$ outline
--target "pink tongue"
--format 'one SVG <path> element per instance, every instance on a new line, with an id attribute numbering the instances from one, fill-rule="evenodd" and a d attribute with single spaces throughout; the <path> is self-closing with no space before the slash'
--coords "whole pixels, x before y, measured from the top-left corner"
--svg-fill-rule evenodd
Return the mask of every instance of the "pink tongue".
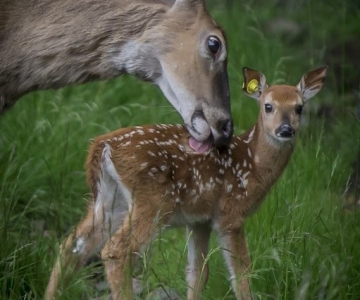
<path id="1" fill-rule="evenodd" d="M 190 137 L 189 140 L 189 144 L 190 148 L 194 150 L 194 151 L 200 153 L 204 153 L 211 149 L 212 143 L 212 142 L 211 138 L 210 138 L 203 142 L 199 142 L 195 139 L 192 137 Z"/>

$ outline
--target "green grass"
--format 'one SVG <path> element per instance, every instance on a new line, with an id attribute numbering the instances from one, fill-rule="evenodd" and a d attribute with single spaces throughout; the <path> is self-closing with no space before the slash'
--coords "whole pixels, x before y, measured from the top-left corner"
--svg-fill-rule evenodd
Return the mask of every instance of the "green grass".
<path id="1" fill-rule="evenodd" d="M 232 100 L 232 109 L 237 133 L 241 133 L 255 122 L 258 110 L 255 102 L 241 94 L 241 67 L 246 66 L 260 70 L 267 76 L 269 82 L 285 82 L 296 84 L 303 73 L 326 62 L 330 67 L 330 73 L 325 88 L 309 105 L 310 109 L 305 114 L 306 124 L 303 128 L 294 154 L 287 169 L 268 195 L 262 206 L 246 223 L 247 240 L 252 260 L 252 288 L 256 299 L 360 299 L 360 217 L 358 211 L 345 212 L 342 207 L 345 185 L 351 170 L 351 164 L 359 152 L 360 125 L 352 113 L 356 107 L 346 100 L 349 92 L 345 88 L 349 73 L 334 73 L 332 60 L 325 60 L 326 50 L 336 41 L 340 46 L 358 37 L 359 11 L 351 1 L 254 1 L 243 4 L 233 4 L 229 9 L 220 1 L 209 3 L 211 13 L 226 30 L 229 44 L 229 71 Z M 97 135 L 125 126 L 152 123 L 179 123 L 181 119 L 156 88 L 127 76 L 116 80 L 53 91 L 43 91 L 23 97 L 12 110 L 0 117 L 0 299 L 41 299 L 55 258 L 59 243 L 67 233 L 82 217 L 89 191 L 85 183 L 84 164 L 90 139 Z M 186 294 L 184 270 L 186 259 L 186 241 L 184 229 L 167 231 L 153 242 L 152 249 L 147 252 L 137 273 L 142 276 L 145 289 L 151 290 L 159 286 L 170 286 L 178 289 L 184 299 Z M 209 257 L 211 272 L 204 299 L 234 299 L 219 249 L 214 237 Z M 288 17 L 305 28 L 299 41 L 267 32 L 267 22 L 277 17 Z M 93 267 L 83 270 L 70 285 L 63 299 L 83 299 L 84 295 L 96 297 L 92 282 Z M 317 118 L 313 112 L 319 104 L 332 104 L 337 115 L 331 118 Z M 37 221 L 45 222 L 44 226 L 37 227 Z"/>

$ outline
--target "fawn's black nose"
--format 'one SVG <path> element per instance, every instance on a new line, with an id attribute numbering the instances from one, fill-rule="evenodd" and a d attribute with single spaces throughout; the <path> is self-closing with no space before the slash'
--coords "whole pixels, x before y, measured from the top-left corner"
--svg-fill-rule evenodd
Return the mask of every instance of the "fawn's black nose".
<path id="1" fill-rule="evenodd" d="M 285 138 L 292 138 L 294 136 L 295 132 L 295 130 L 288 124 L 282 124 L 275 132 L 278 137 Z"/>

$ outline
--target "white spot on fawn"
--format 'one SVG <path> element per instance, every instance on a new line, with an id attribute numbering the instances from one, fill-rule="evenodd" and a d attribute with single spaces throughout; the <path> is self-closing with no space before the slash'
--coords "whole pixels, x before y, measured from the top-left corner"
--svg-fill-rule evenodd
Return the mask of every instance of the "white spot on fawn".
<path id="1" fill-rule="evenodd" d="M 214 186 L 214 184 L 210 182 L 206 183 L 205 186 L 206 190 L 210 191 L 213 190 Z"/>
<path id="2" fill-rule="evenodd" d="M 156 157 L 156 154 L 154 152 L 150 151 L 148 151 L 148 154 L 153 157 Z"/>
<path id="3" fill-rule="evenodd" d="M 138 128 L 137 133 L 140 135 L 144 135 L 144 131 L 139 129 Z"/>
<path id="4" fill-rule="evenodd" d="M 146 162 L 142 163 L 141 162 L 140 166 L 142 170 L 146 168 L 148 165 L 148 163 Z"/>
<path id="5" fill-rule="evenodd" d="M 245 173 L 244 173 L 242 177 L 242 183 L 244 188 L 246 188 L 248 183 L 247 177 L 250 173 L 250 171 L 249 171 Z"/>
<path id="6" fill-rule="evenodd" d="M 233 186 L 234 185 L 230 184 L 226 186 L 226 190 L 228 194 L 229 193 L 232 191 Z"/>
<path id="7" fill-rule="evenodd" d="M 247 140 L 244 140 L 244 143 L 249 143 L 252 139 L 254 134 L 255 128 L 254 126 L 251 132 L 250 132 Z"/>
<path id="8" fill-rule="evenodd" d="M 121 144 L 121 146 L 126 147 L 130 146 L 131 142 L 129 141 L 126 142 Z"/>

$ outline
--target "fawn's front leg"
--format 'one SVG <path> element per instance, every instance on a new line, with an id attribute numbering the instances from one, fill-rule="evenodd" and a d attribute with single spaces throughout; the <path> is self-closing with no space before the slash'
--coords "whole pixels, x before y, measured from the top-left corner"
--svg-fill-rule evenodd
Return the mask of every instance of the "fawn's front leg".
<path id="1" fill-rule="evenodd" d="M 194 300 L 201 299 L 202 292 L 206 284 L 208 278 L 209 272 L 209 267 L 206 261 L 207 256 L 208 252 L 208 246 L 212 228 L 211 230 L 210 224 L 206 223 L 207 224 L 199 224 L 188 226 L 187 225 L 188 246 L 188 264 L 186 270 L 186 278 L 188 286 L 187 295 L 187 300 Z"/>
<path id="2" fill-rule="evenodd" d="M 248 276 L 250 271 L 250 267 L 251 261 L 248 252 L 245 237 L 244 229 L 242 228 L 239 230 L 231 230 L 223 232 L 219 232 L 219 241 L 221 245 L 224 258 L 230 274 L 231 283 L 236 296 L 236 299 L 241 300 L 248 300 L 252 299 L 251 292 L 250 292 Z"/>

